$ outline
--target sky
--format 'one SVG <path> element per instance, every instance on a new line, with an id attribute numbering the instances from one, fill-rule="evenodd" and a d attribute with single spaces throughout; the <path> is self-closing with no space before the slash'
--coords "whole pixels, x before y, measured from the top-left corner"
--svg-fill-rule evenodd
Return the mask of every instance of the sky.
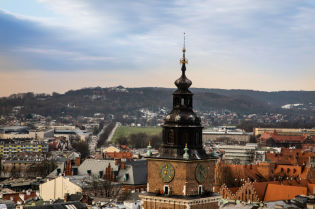
<path id="1" fill-rule="evenodd" d="M 106 1 L 101 0 L 0 0 L 0 97 L 23 92 L 48 93 L 57 92 L 62 93 L 69 90 L 90 87 L 108 87 L 120 85 L 127 87 L 174 87 L 174 81 L 180 76 L 180 66 L 179 61 L 182 55 L 183 33 L 186 32 L 186 56 L 188 60 L 187 75 L 193 82 L 192 87 L 232 89 L 251 89 L 265 91 L 296 90 L 315 90 L 315 1 L 311 0 L 194 0 L 137 0 L 133 1 L 127 0 Z"/>

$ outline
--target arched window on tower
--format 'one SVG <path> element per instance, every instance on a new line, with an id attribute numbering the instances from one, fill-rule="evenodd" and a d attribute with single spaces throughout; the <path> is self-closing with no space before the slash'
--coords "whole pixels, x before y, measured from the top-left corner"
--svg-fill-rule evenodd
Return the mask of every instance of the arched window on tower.
<path id="1" fill-rule="evenodd" d="M 172 129 L 170 129 L 168 135 L 168 143 L 174 143 L 174 130 Z"/>
<path id="2" fill-rule="evenodd" d="M 185 102 L 184 98 L 181 98 L 181 106 L 184 106 L 185 105 L 184 100 Z"/>
<path id="3" fill-rule="evenodd" d="M 176 97 L 175 100 L 175 106 L 178 107 L 180 106 L 180 98 Z"/>

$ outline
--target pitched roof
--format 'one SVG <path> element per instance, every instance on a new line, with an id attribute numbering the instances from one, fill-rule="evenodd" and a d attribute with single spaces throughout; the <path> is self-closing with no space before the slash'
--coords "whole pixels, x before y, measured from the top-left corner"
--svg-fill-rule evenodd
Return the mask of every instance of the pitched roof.
<path id="1" fill-rule="evenodd" d="M 255 182 L 253 183 L 256 193 L 256 194 L 261 201 L 265 199 L 264 198 L 266 190 L 268 183 L 269 182 Z"/>
<path id="2" fill-rule="evenodd" d="M 24 208 L 31 209 L 87 209 L 86 205 L 79 202 L 69 202 L 65 203 L 62 203 L 52 204 L 36 206 L 26 207 Z"/>
<path id="3" fill-rule="evenodd" d="M 269 201 L 288 200 L 293 199 L 298 195 L 307 195 L 307 188 L 305 187 L 297 186 L 293 186 L 274 184 L 268 184 L 265 195 L 264 200 L 265 201 Z"/>
<path id="4" fill-rule="evenodd" d="M 116 159 L 121 159 L 125 158 L 128 159 L 132 159 L 133 157 L 133 153 L 131 152 L 105 152 L 105 158 Z"/>
<path id="5" fill-rule="evenodd" d="M 22 203 L 27 200 L 30 199 L 37 197 L 37 195 L 35 191 L 30 191 L 32 192 L 23 192 L 17 193 L 3 194 L 3 197 L 2 198 L 7 200 L 11 200 L 15 202 L 16 203 L 20 202 Z"/>
<path id="6" fill-rule="evenodd" d="M 134 161 L 129 163 L 125 168 L 120 170 L 117 177 L 117 181 L 124 184 L 137 185 L 142 185 L 147 183 L 147 160 L 137 160 L 139 161 Z M 125 175 L 128 175 L 128 177 L 125 181 Z"/>
<path id="7" fill-rule="evenodd" d="M 103 171 L 103 173 L 108 166 L 110 163 L 110 167 L 114 170 L 112 171 L 118 171 L 119 167 L 120 166 L 116 165 L 114 160 L 100 160 L 90 159 L 86 159 L 78 168 L 78 175 L 87 175 L 87 171 L 90 170 L 91 170 L 91 174 L 94 175 L 98 176 L 100 171 Z"/>

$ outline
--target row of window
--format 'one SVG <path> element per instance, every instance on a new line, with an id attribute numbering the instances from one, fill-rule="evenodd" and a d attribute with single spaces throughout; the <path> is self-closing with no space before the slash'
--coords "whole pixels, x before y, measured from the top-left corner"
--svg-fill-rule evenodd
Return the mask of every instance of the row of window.
<path id="1" fill-rule="evenodd" d="M 25 152 L 23 151 L 27 152 L 32 151 L 37 151 L 35 150 L 40 151 L 44 151 L 44 149 L 25 149 L 27 150 L 23 149 L 12 149 L 14 150 L 10 149 L 3 149 L 5 150 L 1 149 L 0 148 L 0 152 L 3 152 L 14 151 L 12 152 L 21 151 Z"/>
<path id="2" fill-rule="evenodd" d="M 164 195 L 169 195 L 171 193 L 169 185 L 164 185 L 163 192 Z M 204 194 L 203 193 L 203 186 L 202 185 L 198 185 L 198 195 Z"/>
<path id="3" fill-rule="evenodd" d="M 0 148 L 13 147 L 11 148 L 22 147 L 30 148 L 37 147 L 44 147 L 44 145 L 0 145 Z"/>

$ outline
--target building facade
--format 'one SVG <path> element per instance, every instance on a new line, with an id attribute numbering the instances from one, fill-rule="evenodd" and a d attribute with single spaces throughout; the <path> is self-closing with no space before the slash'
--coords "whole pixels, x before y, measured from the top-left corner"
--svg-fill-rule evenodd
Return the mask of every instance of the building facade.
<path id="1" fill-rule="evenodd" d="M 222 151 L 224 151 L 223 158 L 227 163 L 238 164 L 248 164 L 254 162 L 255 158 L 255 151 L 257 147 L 257 144 L 251 144 L 249 143 L 244 146 L 238 145 L 220 145 L 219 148 Z"/>
<path id="2" fill-rule="evenodd" d="M 48 151 L 48 144 L 43 142 L 20 142 L 16 143 L 1 143 L 0 146 L 0 156 L 7 156 L 16 153 L 27 152 L 32 153 L 36 152 L 43 153 L 47 153 Z"/>
<path id="3" fill-rule="evenodd" d="M 70 177 L 59 176 L 59 177 L 41 184 L 39 189 L 41 198 L 45 201 L 60 199 L 64 199 L 65 195 L 68 194 L 75 194 L 79 192 L 82 192 L 82 187 L 72 182 Z"/>
<path id="4" fill-rule="evenodd" d="M 189 89 L 192 83 L 185 75 L 187 61 L 185 57 L 185 47 L 183 50 L 183 58 L 181 59 L 182 69 L 182 76 L 174 82 L 178 89 L 173 94 L 173 108 L 170 114 L 167 115 L 164 120 L 162 137 L 163 141 L 159 155 L 153 158 L 148 151 L 148 174 L 147 193 L 139 196 L 142 200 L 144 209 L 157 209 L 161 208 L 176 209 L 195 209 L 200 208 L 207 209 L 218 208 L 219 195 L 213 192 L 215 166 L 217 158 L 211 155 L 207 155 L 202 145 L 202 128 L 199 117 L 193 111 L 193 95 Z"/>

